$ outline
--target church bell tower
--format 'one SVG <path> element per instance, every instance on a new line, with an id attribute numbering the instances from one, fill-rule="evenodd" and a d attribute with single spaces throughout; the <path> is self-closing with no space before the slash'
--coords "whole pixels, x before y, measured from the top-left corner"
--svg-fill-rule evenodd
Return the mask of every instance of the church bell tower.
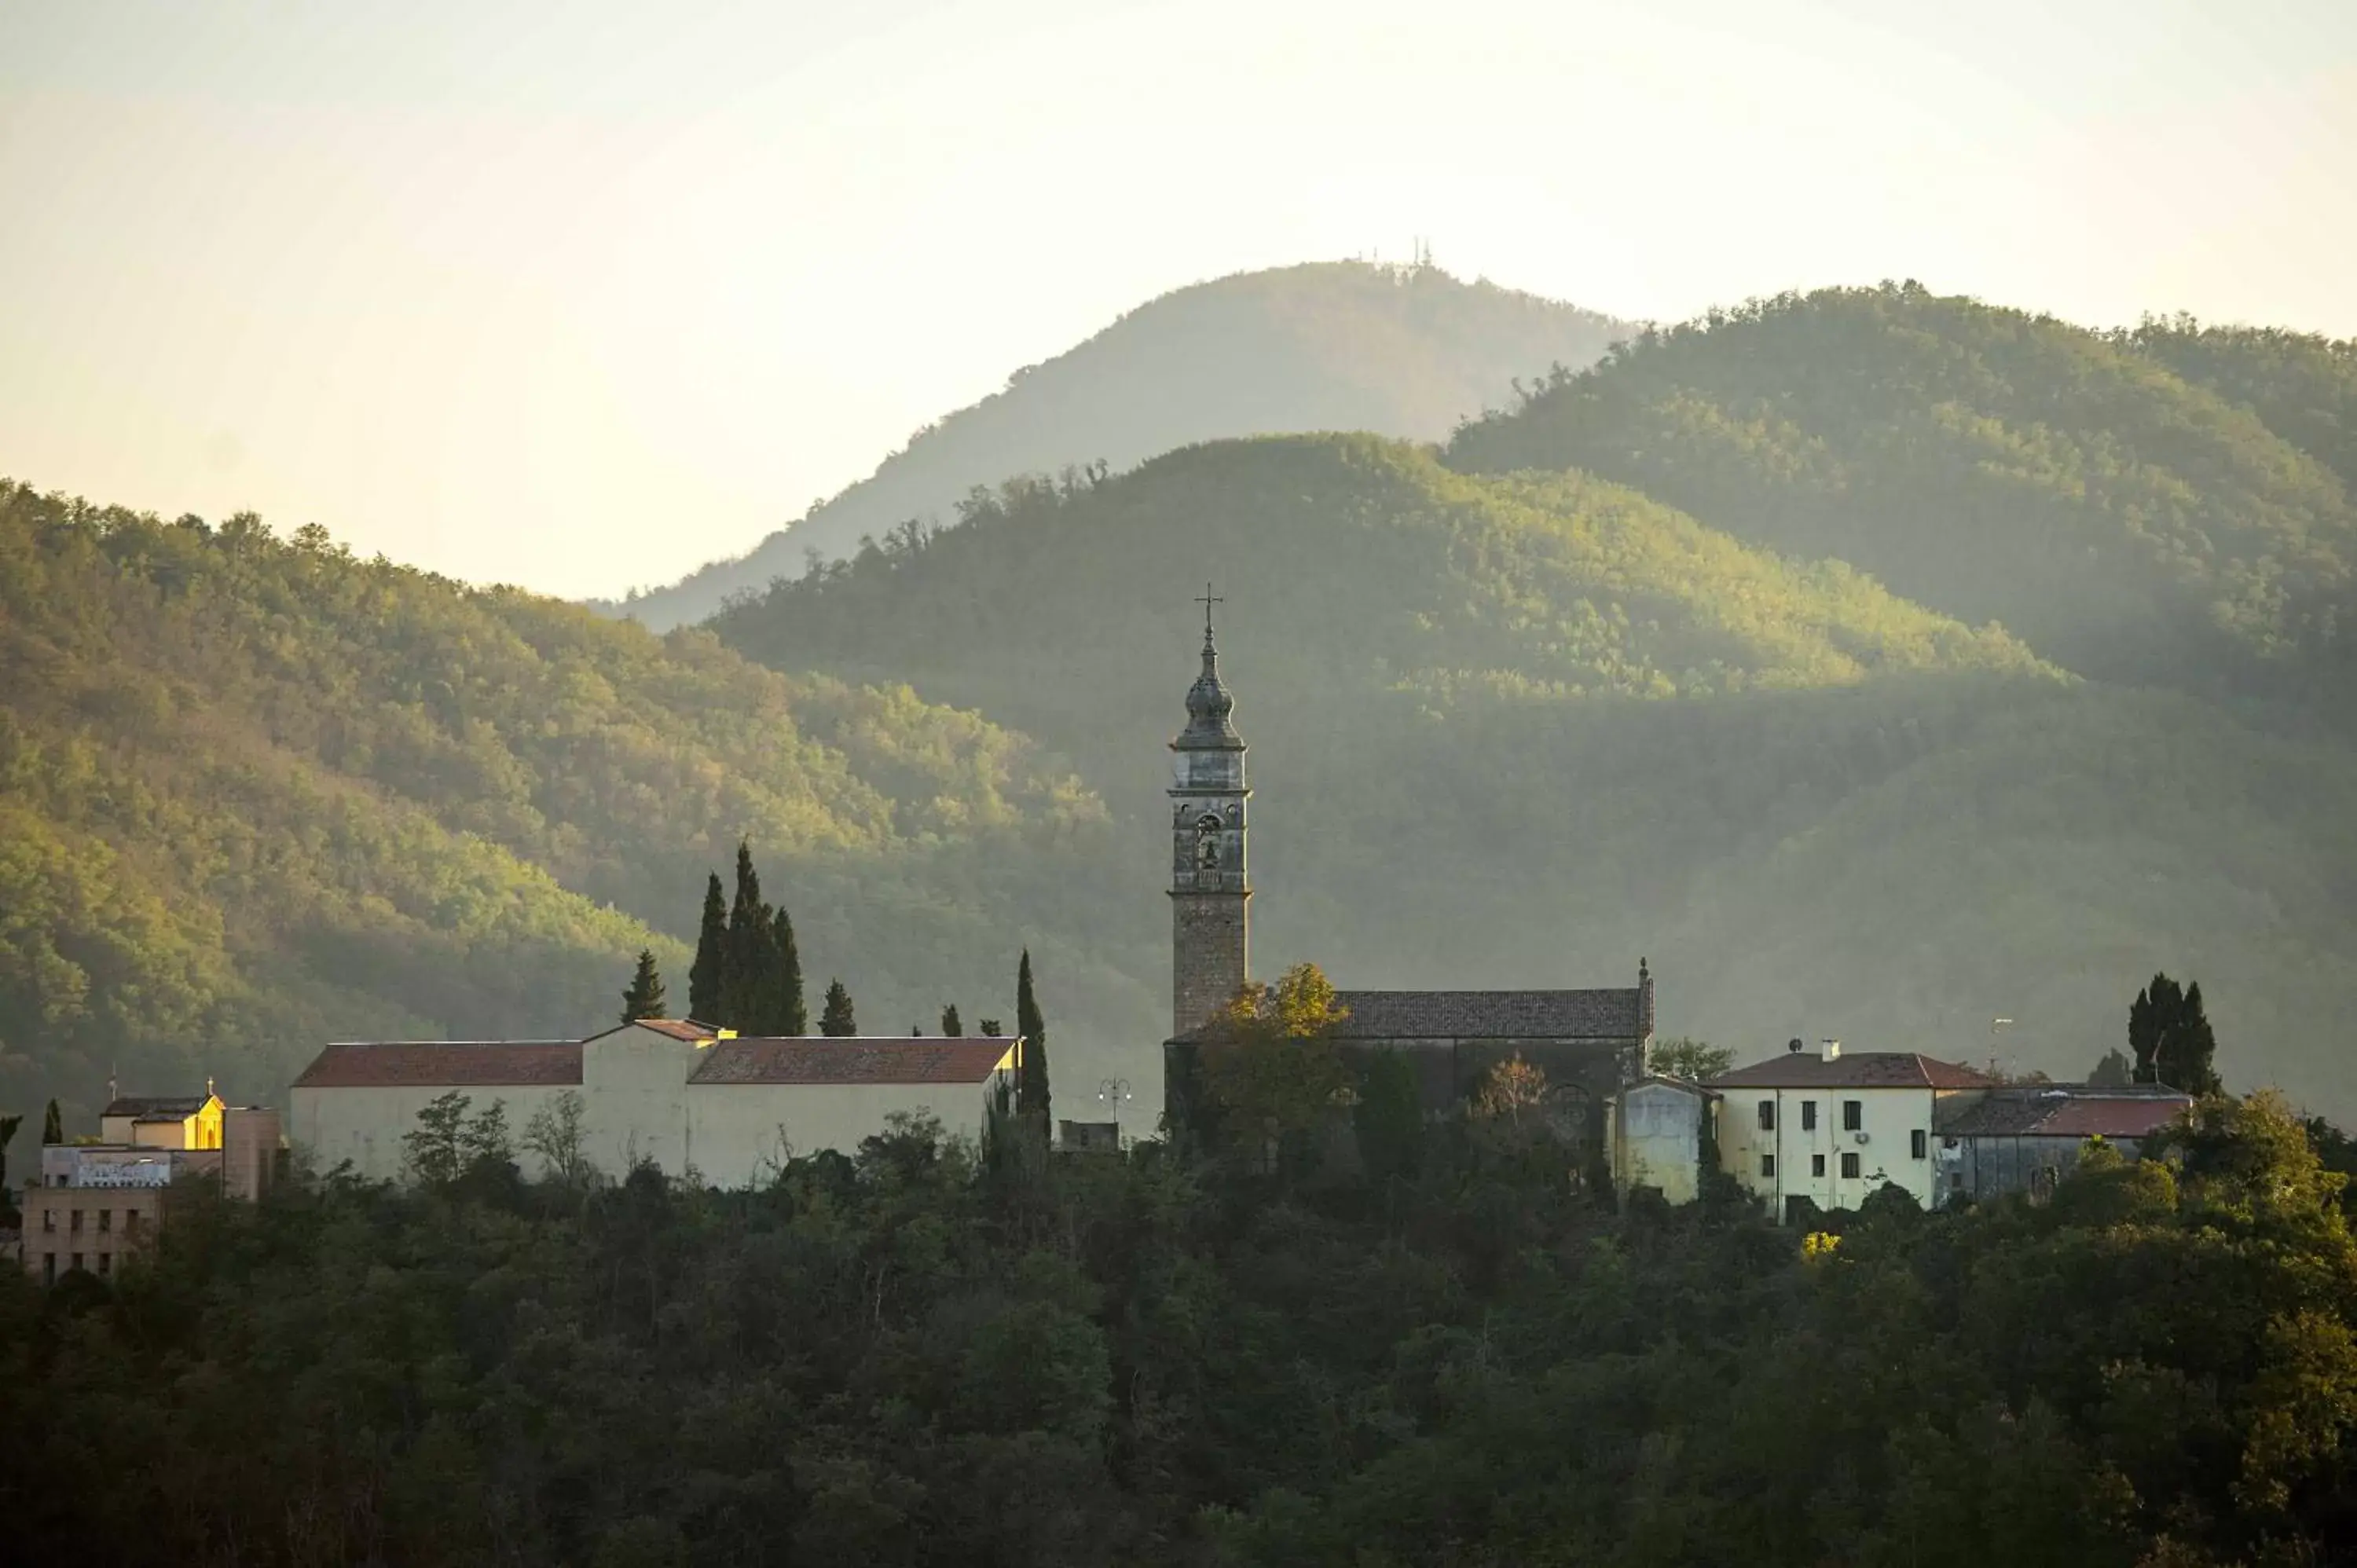
<path id="1" fill-rule="evenodd" d="M 1248 980 L 1249 885 L 1246 858 L 1246 748 L 1231 720 L 1234 701 L 1221 680 L 1210 610 L 1218 600 L 1206 586 L 1201 672 L 1187 695 L 1188 725 L 1169 745 L 1174 757 L 1172 802 L 1173 1005 L 1171 1037 L 1184 1036 L 1202 1026 Z"/>

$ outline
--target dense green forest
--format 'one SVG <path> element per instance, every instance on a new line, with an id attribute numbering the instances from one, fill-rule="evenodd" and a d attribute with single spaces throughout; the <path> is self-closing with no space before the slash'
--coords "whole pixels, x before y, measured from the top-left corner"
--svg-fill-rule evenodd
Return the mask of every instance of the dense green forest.
<path id="1" fill-rule="evenodd" d="M 2073 680 L 2008 635 L 1931 614 L 1846 565 L 1774 557 L 1631 490 L 1573 471 L 1480 478 L 1447 471 L 1424 449 L 1355 436 L 1210 444 L 1111 478 L 1007 486 L 956 530 L 920 532 L 732 609 L 712 624 L 728 643 L 778 667 L 898 681 L 1033 735 L 1071 759 L 1146 850 L 1120 872 L 1159 886 L 1157 748 L 1175 728 L 1200 628 L 1186 595 L 1207 575 L 1228 600 L 1221 645 L 1254 766 L 1257 947 L 1273 961 L 1319 951 L 1344 984 L 1623 984 L 1641 952 L 1662 975 L 1663 1027 L 1735 1043 L 1745 1055 L 1824 1035 L 1978 1058 L 1996 1015 L 2034 1021 L 2005 1043 L 2018 1065 L 2076 1076 L 2112 1041 L 2121 990 L 2164 958 L 2215 974 L 2251 1073 L 2335 1107 L 2352 1094 L 2338 1019 L 2352 999 L 2341 955 L 2357 935 L 2357 761 L 2341 744 L 2191 696 Z M 1159 909 L 1136 908 L 1134 947 L 1153 951 Z"/>
<path id="2" fill-rule="evenodd" d="M 61 1097 L 78 1128 L 116 1068 L 126 1085 L 177 1090 L 213 1074 L 228 1093 L 267 1099 L 329 1037 L 569 1034 L 604 1024 L 641 947 L 683 978 L 702 883 L 749 835 L 823 972 L 843 972 L 892 1029 L 960 994 L 1000 1011 L 1023 940 L 1007 910 L 1047 904 L 1108 831 L 1101 802 L 1020 736 L 909 693 L 763 671 L 695 630 L 663 637 L 511 589 L 475 589 L 339 551 L 317 529 L 277 540 L 254 519 L 165 521 L 0 487 L 0 1099 L 14 1107 Z M 1144 995 L 1119 968 L 1043 930 L 1032 935 L 1082 1015 L 1137 1016 Z"/>
<path id="3" fill-rule="evenodd" d="M 1994 619 L 2080 673 L 2208 691 L 2298 692 L 2345 710 L 2346 638 L 2357 545 L 2346 413 L 2357 393 L 2348 349 L 2285 334 L 2202 331 L 2189 326 L 2105 336 L 2048 318 L 1932 294 L 1911 284 L 1781 297 L 1637 338 L 1587 372 L 1558 374 L 1514 408 L 1469 424 L 1450 442 L 1449 461 L 1472 472 L 1579 467 L 1636 487 L 1744 540 L 1796 554 L 1848 560 L 1913 599 L 1976 622 Z"/>
<path id="4" fill-rule="evenodd" d="M 1013 372 L 1003 390 L 921 429 L 874 472 L 738 558 L 709 564 L 673 585 L 605 607 L 660 629 L 709 617 L 729 594 L 765 589 L 772 577 L 802 575 L 809 551 L 833 560 L 855 553 L 864 535 L 881 538 L 911 519 L 948 523 L 971 491 L 1023 473 L 1128 466 L 1189 443 L 1248 435 L 1331 430 L 1438 440 L 1458 421 L 1510 401 L 1515 380 L 1555 364 L 1587 365 L 1634 327 L 1604 316 L 1480 281 L 1467 284 L 1435 267 L 1330 262 L 1243 274 L 1187 286 L 1146 303 L 1064 354 Z"/>
<path id="5" fill-rule="evenodd" d="M 2206 1101 L 2160 1160 L 2096 1153 L 2050 1198 L 1924 1215 L 1894 1193 L 1809 1233 L 1774 1229 L 1723 1194 L 1681 1210 L 1591 1197 L 1542 1124 L 1474 1113 L 1429 1129 L 1363 1119 L 1319 1160 L 1274 1177 L 1148 1146 L 1131 1155 L 989 1160 L 911 1124 L 738 1194 L 682 1189 L 644 1167 L 619 1184 L 525 1185 L 495 1150 L 423 1190 L 299 1181 L 256 1208 L 184 1191 L 154 1253 L 107 1282 L 72 1273 L 50 1292 L 0 1270 L 0 1505 L 19 1557 L 269 1564 L 1144 1564 L 1475 1568 L 1560 1564 L 2142 1568 L 2344 1562 L 2357 1546 L 2357 1257 L 2344 1208 L 2348 1142 L 2266 1100 Z"/>

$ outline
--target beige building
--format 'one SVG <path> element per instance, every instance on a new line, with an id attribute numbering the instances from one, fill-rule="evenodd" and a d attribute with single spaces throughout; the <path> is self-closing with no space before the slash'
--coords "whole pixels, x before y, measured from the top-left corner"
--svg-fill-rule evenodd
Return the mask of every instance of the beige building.
<path id="1" fill-rule="evenodd" d="M 1708 1139 L 1715 1137 L 1720 1096 L 1714 1090 L 1683 1079 L 1649 1077 L 1625 1088 L 1607 1103 L 1606 1133 L 1616 1188 L 1622 1200 L 1639 1187 L 1652 1187 L 1674 1205 L 1694 1201 L 1700 1194 L 1700 1171 Z"/>
<path id="2" fill-rule="evenodd" d="M 224 1106 L 210 1087 L 202 1097 L 114 1099 L 102 1111 L 99 1143 L 44 1145 L 38 1176 L 23 1193 L 22 1261 L 27 1271 L 48 1283 L 77 1268 L 109 1278 L 130 1253 L 146 1243 L 165 1219 L 167 1193 L 175 1184 L 198 1179 L 217 1181 L 227 1195 L 248 1202 L 260 1198 L 274 1176 L 282 1140 L 279 1112 L 268 1108 Z"/>
<path id="3" fill-rule="evenodd" d="M 581 1155 L 606 1175 L 619 1177 L 641 1161 L 726 1188 L 754 1185 L 793 1157 L 829 1149 L 850 1154 L 897 1113 L 935 1115 L 949 1133 L 980 1137 L 993 1089 L 1017 1064 L 1019 1040 L 990 1037 L 740 1037 L 684 1020 L 644 1020 L 581 1040 L 346 1043 L 328 1045 L 296 1080 L 291 1096 L 289 1137 L 322 1173 L 344 1165 L 366 1179 L 394 1179 L 404 1175 L 405 1137 L 419 1128 L 418 1112 L 445 1093 L 463 1094 L 472 1115 L 500 1105 L 527 1174 L 543 1175 L 544 1162 L 523 1148 L 534 1118 L 568 1120 L 579 1128 Z"/>
<path id="4" fill-rule="evenodd" d="M 1940 1201 L 1939 1166 L 1934 1157 L 1937 1131 L 1946 1115 L 1998 1087 L 1996 1080 L 1972 1069 L 1913 1053 L 1846 1053 L 1832 1041 L 1819 1053 L 1805 1052 L 1796 1040 L 1785 1054 L 1718 1076 L 1706 1086 L 1721 1096 L 1718 1137 L 1722 1167 L 1781 1219 L 1792 1214 L 1796 1199 L 1806 1198 L 1821 1209 L 1855 1209 L 1884 1184 L 1897 1185 L 1928 1208 Z"/>

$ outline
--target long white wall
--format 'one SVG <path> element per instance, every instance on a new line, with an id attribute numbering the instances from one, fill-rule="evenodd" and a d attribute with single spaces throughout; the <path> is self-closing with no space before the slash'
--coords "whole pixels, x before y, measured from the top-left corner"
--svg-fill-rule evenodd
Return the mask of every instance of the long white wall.
<path id="1" fill-rule="evenodd" d="M 737 1188 L 765 1179 L 788 1158 L 831 1149 L 851 1155 L 864 1139 L 885 1131 L 892 1113 L 931 1114 L 952 1133 L 979 1138 L 986 1116 L 986 1087 L 974 1084 L 689 1084 L 701 1047 L 647 1031 L 623 1031 L 584 1043 L 582 1086 L 499 1085 L 462 1087 L 475 1114 L 500 1101 L 526 1175 L 540 1176 L 539 1161 L 521 1149 L 530 1118 L 568 1091 L 581 1095 L 587 1156 L 600 1171 L 618 1179 L 641 1159 L 674 1176 L 692 1169 L 711 1185 Z M 404 1174 L 404 1135 L 417 1128 L 417 1113 L 451 1086 L 296 1088 L 291 1098 L 288 1136 L 321 1173 L 346 1160 L 366 1179 L 399 1179 Z"/>

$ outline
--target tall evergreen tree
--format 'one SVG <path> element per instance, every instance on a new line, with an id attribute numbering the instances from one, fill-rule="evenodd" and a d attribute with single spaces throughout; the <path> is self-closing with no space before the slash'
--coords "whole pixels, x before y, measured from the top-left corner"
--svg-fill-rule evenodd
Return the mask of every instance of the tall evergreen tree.
<path id="1" fill-rule="evenodd" d="M 709 876 L 699 927 L 697 947 L 690 972 L 688 1015 L 696 1021 L 716 1024 L 721 1021 L 727 932 L 727 908 L 719 876 L 713 872 Z"/>
<path id="2" fill-rule="evenodd" d="M 759 878 L 747 841 L 741 840 L 737 858 L 735 896 L 730 908 L 724 950 L 720 1012 L 725 1015 L 708 1021 L 748 1034 L 761 1034 L 760 1022 L 767 1008 L 766 991 L 774 984 L 772 918 L 770 909 L 762 899 Z"/>
<path id="3" fill-rule="evenodd" d="M 822 1036 L 833 1037 L 849 1037 L 857 1034 L 852 997 L 838 977 L 831 981 L 825 994 L 820 1028 Z"/>
<path id="4" fill-rule="evenodd" d="M 1027 947 L 1019 961 L 1017 1030 L 1023 1040 L 1018 1093 L 1018 1107 L 1026 1115 L 1035 1115 L 1045 1121 L 1049 1112 L 1050 1101 L 1045 1024 L 1036 1000 L 1031 962 Z"/>
<path id="5" fill-rule="evenodd" d="M 765 1033 L 798 1036 L 809 1033 L 803 979 L 793 929 L 787 911 L 781 907 L 774 910 L 770 957 L 771 1010 L 765 1023 Z"/>
<path id="6" fill-rule="evenodd" d="M 47 1104 L 43 1126 L 42 1143 L 46 1145 L 61 1144 L 64 1141 L 60 1107 L 58 1100 L 52 1099 Z"/>
<path id="7" fill-rule="evenodd" d="M 642 1019 L 660 1019 L 665 1017 L 665 987 L 651 950 L 642 950 L 639 956 L 633 978 L 622 996 L 621 1022 L 626 1025 Z"/>
<path id="8" fill-rule="evenodd" d="M 2197 1095 L 2219 1092 L 2222 1085 L 2213 1068 L 2215 1040 L 2197 983 L 2183 988 L 2163 972 L 2157 972 L 2149 985 L 2139 993 L 2130 1007 L 2129 1043 L 2136 1060 L 2135 1076 L 2137 1082 L 2162 1084 Z"/>
<path id="9" fill-rule="evenodd" d="M 952 1037 L 962 1036 L 964 1032 L 959 1010 L 954 1003 L 944 1005 L 941 1015 L 940 1026 L 942 1035 Z"/>

